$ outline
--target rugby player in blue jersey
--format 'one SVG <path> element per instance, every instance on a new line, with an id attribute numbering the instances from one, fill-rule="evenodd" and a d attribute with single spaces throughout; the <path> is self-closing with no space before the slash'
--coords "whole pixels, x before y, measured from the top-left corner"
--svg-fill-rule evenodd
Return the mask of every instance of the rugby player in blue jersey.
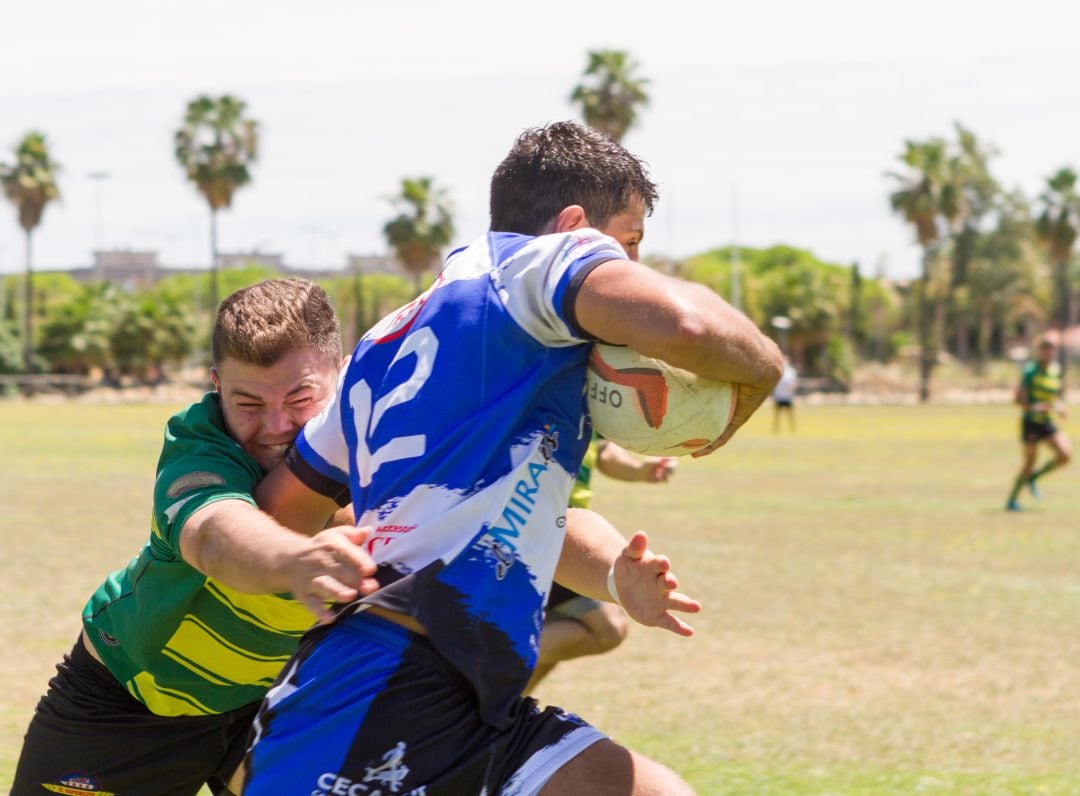
<path id="1" fill-rule="evenodd" d="M 247 762 L 246 794 L 381 794 L 688 793 L 690 788 L 667 768 L 618 745 L 579 717 L 520 696 L 537 660 L 545 601 L 554 579 L 583 595 L 621 602 L 632 619 L 688 636 L 693 630 L 672 612 L 697 612 L 700 604 L 679 592 L 667 558 L 649 552 L 644 532 L 627 541 L 595 514 L 567 524 L 568 495 L 591 437 L 582 395 L 589 345 L 597 340 L 626 345 L 707 377 L 739 384 L 734 423 L 705 452 L 723 445 L 769 395 L 781 372 L 780 351 L 746 317 L 704 287 L 663 276 L 633 259 L 657 193 L 641 162 L 606 135 L 567 121 L 525 132 L 496 170 L 491 183 L 491 232 L 450 255 L 430 290 L 375 326 L 359 341 L 329 406 L 298 435 L 294 450 L 260 487 L 256 498 L 286 526 L 307 531 L 321 526 L 337 506 L 332 498 L 348 486 L 358 523 L 375 528 L 367 543 L 381 588 L 343 609 L 336 622 L 308 633 L 263 702 Z"/>

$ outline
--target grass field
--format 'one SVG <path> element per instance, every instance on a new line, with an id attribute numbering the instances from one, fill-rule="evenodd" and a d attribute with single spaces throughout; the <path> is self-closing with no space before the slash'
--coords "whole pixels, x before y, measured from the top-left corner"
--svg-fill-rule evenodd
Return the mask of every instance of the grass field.
<path id="1" fill-rule="evenodd" d="M 1079 794 L 1080 775 L 1080 466 L 1046 478 L 1043 501 L 1018 516 L 1000 510 L 1018 457 L 1016 410 L 1008 407 L 871 407 L 799 406 L 799 433 L 772 435 L 768 416 L 758 418 L 727 448 L 704 461 L 685 460 L 668 486 L 629 485 L 598 478 L 595 506 L 626 532 L 641 527 L 651 532 L 653 549 L 670 554 L 685 590 L 706 604 L 690 640 L 637 626 L 622 648 L 608 656 L 565 663 L 541 687 L 540 698 L 578 711 L 617 739 L 669 764 L 705 794 Z M 0 569 L 7 594 L 0 607 L 8 641 L 4 656 L 5 689 L 0 706 L 0 786 L 8 789 L 23 729 L 55 663 L 75 638 L 82 604 L 107 571 L 123 564 L 146 539 L 153 471 L 168 406 L 49 406 L 10 402 L 0 406 Z"/>

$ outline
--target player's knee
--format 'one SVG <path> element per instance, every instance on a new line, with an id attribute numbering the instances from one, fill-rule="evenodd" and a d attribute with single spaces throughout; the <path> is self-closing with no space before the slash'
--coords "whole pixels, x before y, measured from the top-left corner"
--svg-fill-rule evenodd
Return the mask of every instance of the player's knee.
<path id="1" fill-rule="evenodd" d="M 615 605 L 609 604 L 604 604 L 587 615 L 585 624 L 591 631 L 593 643 L 597 653 L 609 652 L 619 646 L 626 638 L 629 628 L 629 621 L 625 613 Z"/>
<path id="2" fill-rule="evenodd" d="M 567 763 L 554 774 L 540 792 L 541 796 L 560 796 L 564 794 L 619 794 L 623 796 L 695 796 L 692 788 L 668 767 L 619 745 L 606 738 L 590 746 Z"/>

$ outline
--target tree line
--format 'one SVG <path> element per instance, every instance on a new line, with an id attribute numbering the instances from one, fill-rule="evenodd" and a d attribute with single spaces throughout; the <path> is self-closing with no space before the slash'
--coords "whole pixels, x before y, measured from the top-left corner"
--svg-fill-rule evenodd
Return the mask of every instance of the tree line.
<path id="1" fill-rule="evenodd" d="M 932 370 L 945 352 L 981 371 L 989 360 L 1006 355 L 1009 344 L 1053 327 L 1060 333 L 1076 324 L 1079 267 L 1072 253 L 1080 225 L 1080 198 L 1073 169 L 1059 168 L 1034 201 L 1001 183 L 991 168 L 997 150 L 959 123 L 949 136 L 905 141 L 896 168 L 886 172 L 888 202 L 924 250 L 920 277 L 909 284 L 863 273 L 858 264 L 823 263 L 809 252 L 791 247 L 716 249 L 677 263 L 655 263 L 708 285 L 739 304 L 758 324 L 774 333 L 805 372 L 845 382 L 860 358 L 884 361 L 916 346 L 921 397 L 929 397 Z M 26 240 L 26 276 L 4 280 L 0 298 L 0 373 L 102 372 L 109 378 L 157 378 L 167 366 L 201 355 L 219 297 L 271 272 L 248 269 L 218 273 L 218 213 L 231 207 L 236 192 L 250 184 L 259 153 L 259 125 L 240 98 L 198 96 L 187 105 L 174 139 L 174 155 L 184 174 L 208 205 L 210 226 L 210 267 L 206 275 L 169 278 L 144 291 L 126 292 L 112 285 L 79 285 L 58 275 L 33 273 L 33 235 L 48 205 L 60 196 L 57 166 L 43 133 L 31 130 L 16 145 L 12 163 L 0 163 L 0 187 L 15 209 Z M 396 213 L 383 227 L 384 238 L 410 280 L 379 275 L 343 276 L 327 285 L 342 314 L 347 342 L 378 318 L 382 305 L 417 294 L 454 237 L 453 207 L 448 193 L 430 176 L 404 177 L 391 203 Z M 624 50 L 589 51 L 586 66 L 570 96 L 585 122 L 619 140 L 640 122 L 640 110 L 649 103 L 649 80 L 640 75 L 640 65 Z"/>

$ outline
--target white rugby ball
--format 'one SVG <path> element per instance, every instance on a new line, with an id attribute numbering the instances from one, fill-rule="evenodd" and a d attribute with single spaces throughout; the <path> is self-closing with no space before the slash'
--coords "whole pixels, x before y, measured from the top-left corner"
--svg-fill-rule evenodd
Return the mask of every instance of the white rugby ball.
<path id="1" fill-rule="evenodd" d="M 728 426 L 735 408 L 735 393 L 731 384 L 703 378 L 658 359 L 646 356 L 626 347 L 595 343 L 590 355 L 586 376 L 586 392 L 589 412 L 595 431 L 608 440 L 637 453 L 660 456 L 679 456 L 691 454 L 705 447 L 719 437 Z"/>

